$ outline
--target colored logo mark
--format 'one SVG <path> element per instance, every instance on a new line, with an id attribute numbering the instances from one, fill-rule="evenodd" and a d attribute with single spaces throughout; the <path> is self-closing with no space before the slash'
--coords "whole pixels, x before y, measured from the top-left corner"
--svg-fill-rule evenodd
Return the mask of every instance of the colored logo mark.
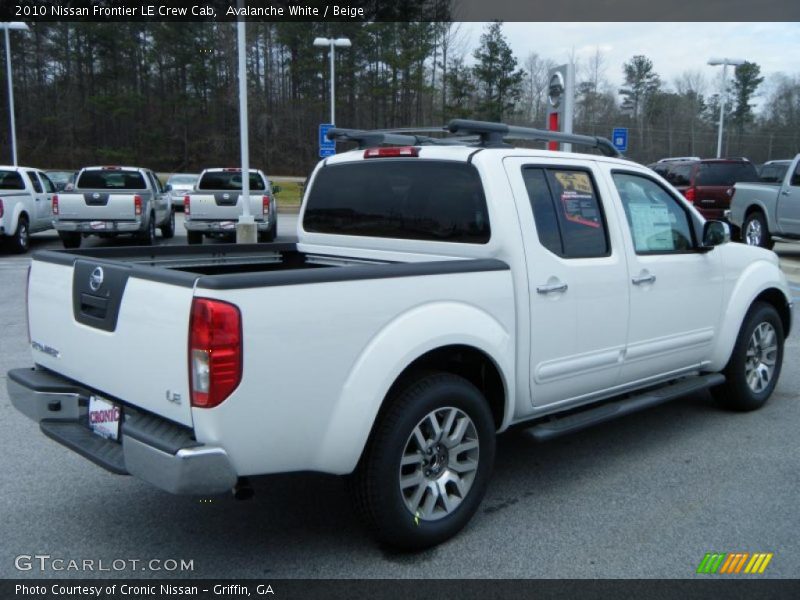
<path id="1" fill-rule="evenodd" d="M 697 569 L 696 573 L 711 574 L 763 574 L 771 560 L 774 553 L 707 553 L 702 560 Z"/>

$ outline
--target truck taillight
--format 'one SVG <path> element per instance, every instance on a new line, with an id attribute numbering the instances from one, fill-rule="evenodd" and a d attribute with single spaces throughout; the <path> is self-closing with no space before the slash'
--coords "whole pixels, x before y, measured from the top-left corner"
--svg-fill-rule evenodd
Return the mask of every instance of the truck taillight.
<path id="1" fill-rule="evenodd" d="M 142 200 L 141 196 L 137 195 L 134 195 L 134 203 L 135 215 L 137 216 L 141 216 L 142 214 Z"/>
<path id="2" fill-rule="evenodd" d="M 262 199 L 262 212 L 264 216 L 268 215 L 269 214 L 270 204 L 270 197 L 266 195 L 264 195 Z"/>
<path id="3" fill-rule="evenodd" d="M 696 200 L 696 188 L 692 187 L 689 187 L 684 194 L 685 197 L 689 202 L 694 203 Z"/>
<path id="4" fill-rule="evenodd" d="M 184 212 L 186 216 L 190 215 L 190 196 L 185 194 L 183 202 L 184 206 Z"/>
<path id="5" fill-rule="evenodd" d="M 52 200 L 52 214 L 54 215 L 58 215 L 59 213 L 59 202 L 58 195 L 53 195 Z"/>
<path id="6" fill-rule="evenodd" d="M 237 306 L 226 302 L 205 298 L 195 298 L 192 304 L 190 320 L 189 345 L 189 360 L 191 403 L 194 408 L 211 408 L 219 405 L 231 394 L 241 381 L 243 356 L 242 345 L 241 315 Z"/>

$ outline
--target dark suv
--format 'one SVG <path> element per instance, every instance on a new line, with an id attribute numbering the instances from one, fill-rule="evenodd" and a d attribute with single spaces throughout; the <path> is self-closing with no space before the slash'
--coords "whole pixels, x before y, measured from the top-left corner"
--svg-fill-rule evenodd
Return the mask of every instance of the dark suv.
<path id="1" fill-rule="evenodd" d="M 710 159 L 674 162 L 659 165 L 656 171 L 684 195 L 686 199 L 693 203 L 706 219 L 722 220 L 725 211 L 729 208 L 734 184 L 738 182 L 752 182 L 759 181 L 758 173 L 754 165 L 745 158 L 727 158 L 725 159 Z"/>

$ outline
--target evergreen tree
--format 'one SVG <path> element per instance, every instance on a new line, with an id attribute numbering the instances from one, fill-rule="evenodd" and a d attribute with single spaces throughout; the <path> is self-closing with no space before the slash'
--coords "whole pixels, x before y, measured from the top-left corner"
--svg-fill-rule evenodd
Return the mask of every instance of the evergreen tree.
<path id="1" fill-rule="evenodd" d="M 522 85 L 524 78 L 524 71 L 516 68 L 517 62 L 502 32 L 502 22 L 496 21 L 489 24 L 480 39 L 480 44 L 473 55 L 478 64 L 472 69 L 479 91 L 478 112 L 481 117 L 500 122 L 505 115 L 510 115 L 514 110 L 522 94 Z"/>

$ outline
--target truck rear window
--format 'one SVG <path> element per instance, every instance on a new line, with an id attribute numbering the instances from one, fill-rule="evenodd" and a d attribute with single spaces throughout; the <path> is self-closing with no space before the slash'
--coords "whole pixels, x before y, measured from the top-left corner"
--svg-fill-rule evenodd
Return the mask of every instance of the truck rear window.
<path id="1" fill-rule="evenodd" d="M 0 171 L 0 190 L 25 190 L 25 184 L 20 174 L 15 171 Z"/>
<path id="2" fill-rule="evenodd" d="M 76 187 L 80 189 L 102 189 L 115 190 L 119 189 L 130 190 L 143 190 L 147 189 L 146 183 L 142 174 L 138 171 L 112 170 L 96 170 L 84 171 L 79 177 Z"/>
<path id="3" fill-rule="evenodd" d="M 485 197 L 480 178 L 474 166 L 467 163 L 409 159 L 377 159 L 373 162 L 367 161 L 322 167 L 317 174 L 308 198 L 303 224 L 306 231 L 350 235 L 482 244 L 490 240 L 490 227 Z"/>
<path id="4" fill-rule="evenodd" d="M 700 186 L 730 186 L 737 182 L 753 182 L 758 181 L 758 175 L 756 169 L 751 163 L 722 162 L 720 163 L 700 163 L 696 177 L 695 185 Z"/>
<path id="5" fill-rule="evenodd" d="M 215 171 L 205 173 L 201 178 L 197 186 L 197 190 L 203 190 L 226 191 L 230 190 L 234 191 L 242 189 L 242 173 L 239 171 Z M 262 177 L 257 173 L 251 172 L 249 178 L 249 187 L 251 191 L 261 191 L 265 190 L 265 183 Z"/>

